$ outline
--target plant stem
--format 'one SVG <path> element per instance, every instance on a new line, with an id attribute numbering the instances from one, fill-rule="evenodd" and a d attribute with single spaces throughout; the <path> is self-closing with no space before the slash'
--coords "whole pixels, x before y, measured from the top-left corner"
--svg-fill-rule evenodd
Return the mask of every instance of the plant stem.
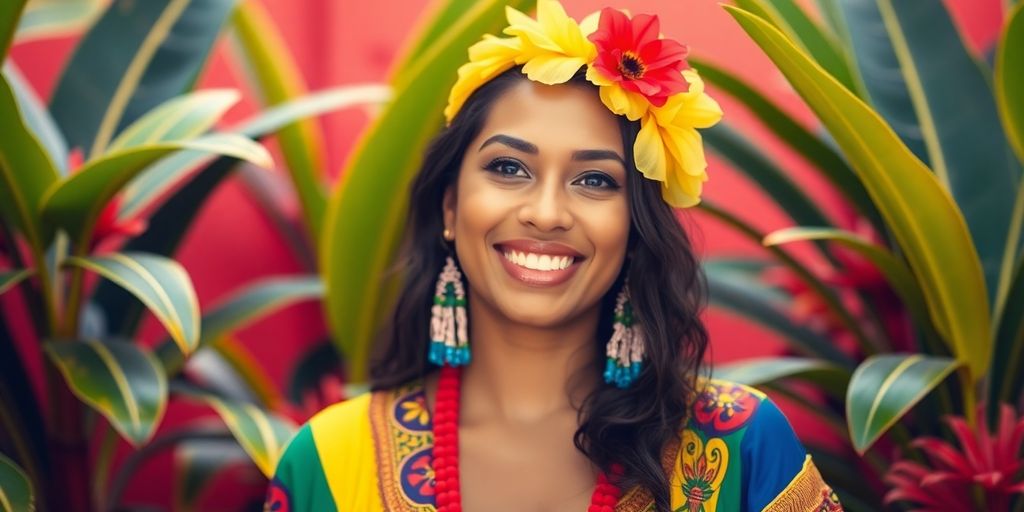
<path id="1" fill-rule="evenodd" d="M 117 433 L 109 423 L 104 423 L 100 428 L 104 429 L 103 437 L 95 461 L 93 473 L 93 501 L 94 505 L 97 510 L 107 510 L 112 508 L 107 502 L 107 493 L 110 474 L 118 438 Z"/>
<path id="2" fill-rule="evenodd" d="M 88 512 L 92 510 L 89 490 L 88 445 L 81 427 L 82 405 L 69 389 L 54 364 L 46 357 L 45 362 L 45 374 L 50 403 L 49 441 L 53 463 L 54 479 L 51 488 L 60 491 L 48 493 L 54 499 L 54 510 L 72 512 Z"/>

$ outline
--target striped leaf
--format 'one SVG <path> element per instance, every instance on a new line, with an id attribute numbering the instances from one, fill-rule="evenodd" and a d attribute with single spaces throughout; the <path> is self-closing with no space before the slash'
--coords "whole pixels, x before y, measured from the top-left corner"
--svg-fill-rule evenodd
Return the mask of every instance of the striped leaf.
<path id="1" fill-rule="evenodd" d="M 249 403 L 229 401 L 208 393 L 194 389 L 175 386 L 175 393 L 207 404 L 213 408 L 231 431 L 235 438 L 261 471 L 268 478 L 273 475 L 278 461 L 288 442 L 297 430 L 297 426 L 290 420 L 273 412 L 263 410 Z"/>
<path id="2" fill-rule="evenodd" d="M 1020 161 L 1024 163 L 1024 99 L 1018 91 L 1024 90 L 1024 3 L 1019 3 L 1009 12 L 997 49 L 994 74 L 995 95 L 1004 128 L 1010 143 Z"/>
<path id="3" fill-rule="evenodd" d="M 299 67 L 290 53 L 282 35 L 265 9 L 258 2 L 243 2 L 235 12 L 232 22 L 243 55 L 266 105 L 276 105 L 305 94 L 306 90 Z M 326 205 L 326 192 L 322 184 L 322 176 L 325 170 L 323 136 L 318 124 L 312 120 L 301 120 L 280 128 L 277 137 L 286 166 L 297 194 L 306 228 L 314 247 L 318 247 Z"/>
<path id="4" fill-rule="evenodd" d="M 22 75 L 11 60 L 3 65 L 3 75 L 12 89 L 26 126 L 40 142 L 60 175 L 67 175 L 68 155 L 68 150 L 62 134 L 45 105 Z"/>
<path id="5" fill-rule="evenodd" d="M 0 512 L 20 512 L 33 511 L 35 507 L 33 491 L 30 480 L 23 470 L 10 459 L 0 453 Z"/>
<path id="6" fill-rule="evenodd" d="M 856 451 L 862 455 L 891 427 L 961 364 L 955 360 L 918 354 L 888 354 L 869 357 L 855 371 L 850 381 L 846 398 L 847 420 L 851 438 Z"/>
<path id="7" fill-rule="evenodd" d="M 213 127 L 226 111 L 239 101 L 241 96 L 238 91 L 231 89 L 211 89 L 191 92 L 167 101 L 144 115 L 130 125 L 115 138 L 106 149 L 107 153 L 134 147 L 168 141 L 191 139 L 203 134 Z"/>
<path id="8" fill-rule="evenodd" d="M 15 39 L 20 42 L 69 36 L 77 34 L 85 30 L 95 22 L 109 3 L 109 0 L 31 0 L 26 8 L 19 23 Z"/>
<path id="9" fill-rule="evenodd" d="M 987 72 L 966 47 L 950 14 L 942 2 L 916 2 L 877 0 L 880 13 L 893 45 L 926 148 L 929 166 L 952 196 L 962 211 L 981 262 L 989 295 L 989 303 L 993 304 L 999 278 L 1000 264 L 1005 248 L 1020 170 L 1005 137 Z"/>
<path id="10" fill-rule="evenodd" d="M 215 134 L 191 140 L 166 142 L 131 148 L 105 155 L 89 162 L 73 175 L 50 186 L 43 201 L 42 216 L 48 223 L 48 236 L 58 228 L 65 230 L 78 249 L 85 246 L 90 238 L 99 214 L 112 197 L 127 183 L 154 162 L 181 149 L 188 149 L 243 159 L 265 167 L 272 165 L 271 157 L 264 147 L 247 138 L 232 134 Z"/>
<path id="11" fill-rule="evenodd" d="M 201 336 L 195 348 L 206 346 L 229 334 L 281 309 L 301 301 L 320 299 L 323 295 L 323 285 L 319 278 L 314 276 L 266 279 L 252 284 L 236 293 L 202 317 Z M 171 340 L 165 340 L 157 345 L 155 352 L 168 373 L 172 375 L 178 372 L 184 362 L 180 348 Z"/>
<path id="12" fill-rule="evenodd" d="M 37 213 L 45 192 L 58 178 L 56 169 L 43 147 L 25 123 L 14 94 L 5 76 L 0 76 L 0 131 L 3 135 L 0 139 L 0 214 L 6 223 L 22 233 L 30 245 L 41 251 L 46 245 Z M 7 9 L 8 3 L 4 2 L 1 9 Z M 23 172 L 22 169 L 30 169 L 34 172 Z"/>
<path id="13" fill-rule="evenodd" d="M 69 146 L 83 149 L 90 158 L 102 154 L 111 140 L 128 125 L 162 103 L 191 89 L 208 59 L 210 52 L 237 0 L 168 0 L 158 1 L 114 0 L 78 44 L 57 84 L 51 99 L 51 111 L 64 133 Z"/>
<path id="14" fill-rule="evenodd" d="M 19 269 L 21 270 L 5 271 L 0 272 L 0 295 L 11 289 L 23 280 L 35 273 L 33 269 Z"/>
<path id="15" fill-rule="evenodd" d="M 362 86 L 344 86 L 325 90 L 269 108 L 252 118 L 226 131 L 259 140 L 300 119 L 317 116 L 337 110 L 359 105 L 385 103 L 390 97 L 390 88 L 382 85 L 366 85 Z M 158 161 L 129 183 L 124 189 L 119 217 L 123 220 L 135 217 L 155 207 L 157 201 L 194 172 L 200 172 L 216 157 L 210 154 L 197 151 L 183 151 Z"/>
<path id="16" fill-rule="evenodd" d="M 168 386 L 166 377 L 155 358 L 138 346 L 125 342 L 73 341 L 60 341 L 45 343 L 45 352 L 60 371 L 73 393 L 80 399 L 105 417 L 124 439 L 136 447 L 146 443 L 152 436 L 160 422 L 167 404 Z"/>
<path id="17" fill-rule="evenodd" d="M 853 233 L 837 229 L 796 227 L 775 231 L 764 238 L 763 242 L 765 246 L 781 245 L 798 241 L 819 240 L 832 241 L 852 250 L 872 263 L 882 274 L 920 325 L 933 325 L 928 313 L 924 297 L 912 273 L 905 263 L 886 248 L 875 244 Z M 945 336 L 949 334 L 939 332 Z"/>
<path id="18" fill-rule="evenodd" d="M 175 484 L 174 489 L 175 502 L 174 510 L 185 512 L 200 510 L 201 500 L 205 492 L 215 484 L 217 476 L 224 472 L 242 465 L 248 466 L 252 463 L 247 453 L 232 439 L 187 439 L 174 447 Z"/>
<path id="19" fill-rule="evenodd" d="M 762 18 L 727 5 L 727 10 L 775 63 L 829 130 L 870 193 L 921 285 L 932 319 L 944 323 L 952 353 L 967 364 L 971 379 L 982 379 L 988 368 L 992 342 L 985 279 L 969 232 L 960 211 L 929 169 L 909 151 L 892 130 L 875 112 L 820 68 L 781 33 Z"/>
<path id="20" fill-rule="evenodd" d="M 333 334 L 350 364 L 350 378 L 357 382 L 365 379 L 367 358 L 377 322 L 384 289 L 381 285 L 383 276 L 397 249 L 401 234 L 408 185 L 420 164 L 421 156 L 430 139 L 443 124 L 442 111 L 459 66 L 466 61 L 466 48 L 486 33 L 495 31 L 501 26 L 506 5 L 522 9 L 533 2 L 526 0 L 507 2 L 488 0 L 473 3 L 454 23 L 447 25 L 440 38 L 426 52 L 414 59 L 408 57 L 398 60 L 397 69 L 405 69 L 401 76 L 408 87 L 395 91 L 395 98 L 357 145 L 343 174 L 343 180 L 329 199 L 319 257 L 327 288 L 326 315 Z"/>
<path id="21" fill-rule="evenodd" d="M 823 360 L 795 357 L 767 357 L 750 359 L 713 366 L 713 377 L 753 386 L 772 383 L 781 379 L 798 378 L 810 381 L 841 399 L 845 394 L 850 375 L 847 370 Z"/>
<path id="22" fill-rule="evenodd" d="M 97 273 L 128 291 L 142 302 L 164 326 L 182 353 L 189 354 L 197 348 L 200 338 L 199 307 L 197 298 L 190 279 L 184 268 L 174 260 L 160 256 L 141 253 L 113 253 L 107 255 L 88 257 L 71 257 L 66 260 L 66 264 L 78 266 Z"/>

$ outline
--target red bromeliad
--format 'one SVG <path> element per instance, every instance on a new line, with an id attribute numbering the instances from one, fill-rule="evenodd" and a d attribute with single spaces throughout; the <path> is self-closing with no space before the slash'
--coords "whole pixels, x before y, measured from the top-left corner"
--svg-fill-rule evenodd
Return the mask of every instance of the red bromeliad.
<path id="1" fill-rule="evenodd" d="M 1024 417 L 1018 419 L 1012 407 L 1004 404 L 1001 408 L 998 429 L 994 435 L 990 432 L 983 413 L 976 433 L 962 417 L 954 416 L 945 418 L 961 446 L 959 450 L 943 440 L 928 437 L 916 440 L 913 444 L 927 455 L 931 467 L 908 461 L 901 461 L 894 464 L 885 479 L 893 488 L 885 497 L 886 505 L 898 501 L 912 502 L 917 505 L 916 511 L 975 510 L 981 504 L 985 510 L 1009 510 L 1014 494 L 1024 495 L 1024 481 L 1019 474 L 1024 465 L 1024 455 L 1020 452 L 1024 441 Z M 984 504 L 976 503 L 976 496 L 984 496 Z"/>
<path id="2" fill-rule="evenodd" d="M 626 90 L 643 95 L 653 106 L 662 107 L 669 96 L 687 90 L 688 85 L 680 72 L 687 67 L 685 59 L 688 51 L 684 45 L 670 39 L 660 39 L 659 19 L 655 16 L 640 14 L 631 19 L 621 11 L 605 7 L 601 12 L 598 29 L 587 38 L 597 47 L 597 57 L 593 65 L 604 77 L 617 83 Z"/>

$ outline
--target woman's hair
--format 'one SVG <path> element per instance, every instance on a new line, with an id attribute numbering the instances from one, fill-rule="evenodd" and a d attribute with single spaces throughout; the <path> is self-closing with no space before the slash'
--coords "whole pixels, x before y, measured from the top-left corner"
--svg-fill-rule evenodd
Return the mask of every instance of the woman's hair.
<path id="1" fill-rule="evenodd" d="M 580 425 L 573 438 L 577 448 L 606 473 L 615 462 L 625 469 L 620 485 L 623 490 L 639 484 L 653 495 L 658 511 L 669 510 L 669 484 L 663 469 L 662 450 L 668 440 L 677 438 L 695 394 L 697 373 L 707 345 L 707 334 L 699 317 L 706 295 L 704 277 L 690 242 L 673 211 L 661 197 L 661 183 L 644 178 L 635 168 L 632 148 L 640 125 L 618 115 L 627 166 L 627 190 L 631 219 L 626 262 L 618 278 L 602 300 L 602 310 L 593 350 L 595 372 L 604 368 L 605 344 L 611 335 L 614 300 L 625 282 L 629 283 L 632 308 L 645 336 L 645 362 L 638 379 L 627 390 L 603 383 L 584 400 L 579 411 Z M 370 367 L 373 390 L 393 388 L 424 377 L 437 368 L 427 361 L 430 315 L 436 277 L 451 252 L 442 237 L 443 226 L 442 201 L 446 189 L 456 183 L 464 154 L 485 123 L 490 107 L 504 93 L 526 77 L 515 67 L 488 82 L 474 92 L 448 127 L 434 139 L 426 152 L 422 168 L 412 184 L 404 244 L 395 270 L 403 277 L 395 306 Z M 575 86 L 594 87 L 579 73 L 569 82 Z"/>

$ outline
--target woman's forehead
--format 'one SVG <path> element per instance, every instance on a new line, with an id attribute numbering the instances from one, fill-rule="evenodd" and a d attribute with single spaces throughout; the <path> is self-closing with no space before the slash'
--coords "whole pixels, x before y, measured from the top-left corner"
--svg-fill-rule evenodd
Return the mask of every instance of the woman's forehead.
<path id="1" fill-rule="evenodd" d="M 476 146 L 497 134 L 504 134 L 528 141 L 538 147 L 542 153 L 546 151 L 589 149 L 610 149 L 622 154 L 621 132 L 617 118 L 602 103 L 596 90 L 585 85 L 569 84 L 549 85 L 523 80 L 499 96 L 489 110 L 489 114 L 477 139 Z"/>

